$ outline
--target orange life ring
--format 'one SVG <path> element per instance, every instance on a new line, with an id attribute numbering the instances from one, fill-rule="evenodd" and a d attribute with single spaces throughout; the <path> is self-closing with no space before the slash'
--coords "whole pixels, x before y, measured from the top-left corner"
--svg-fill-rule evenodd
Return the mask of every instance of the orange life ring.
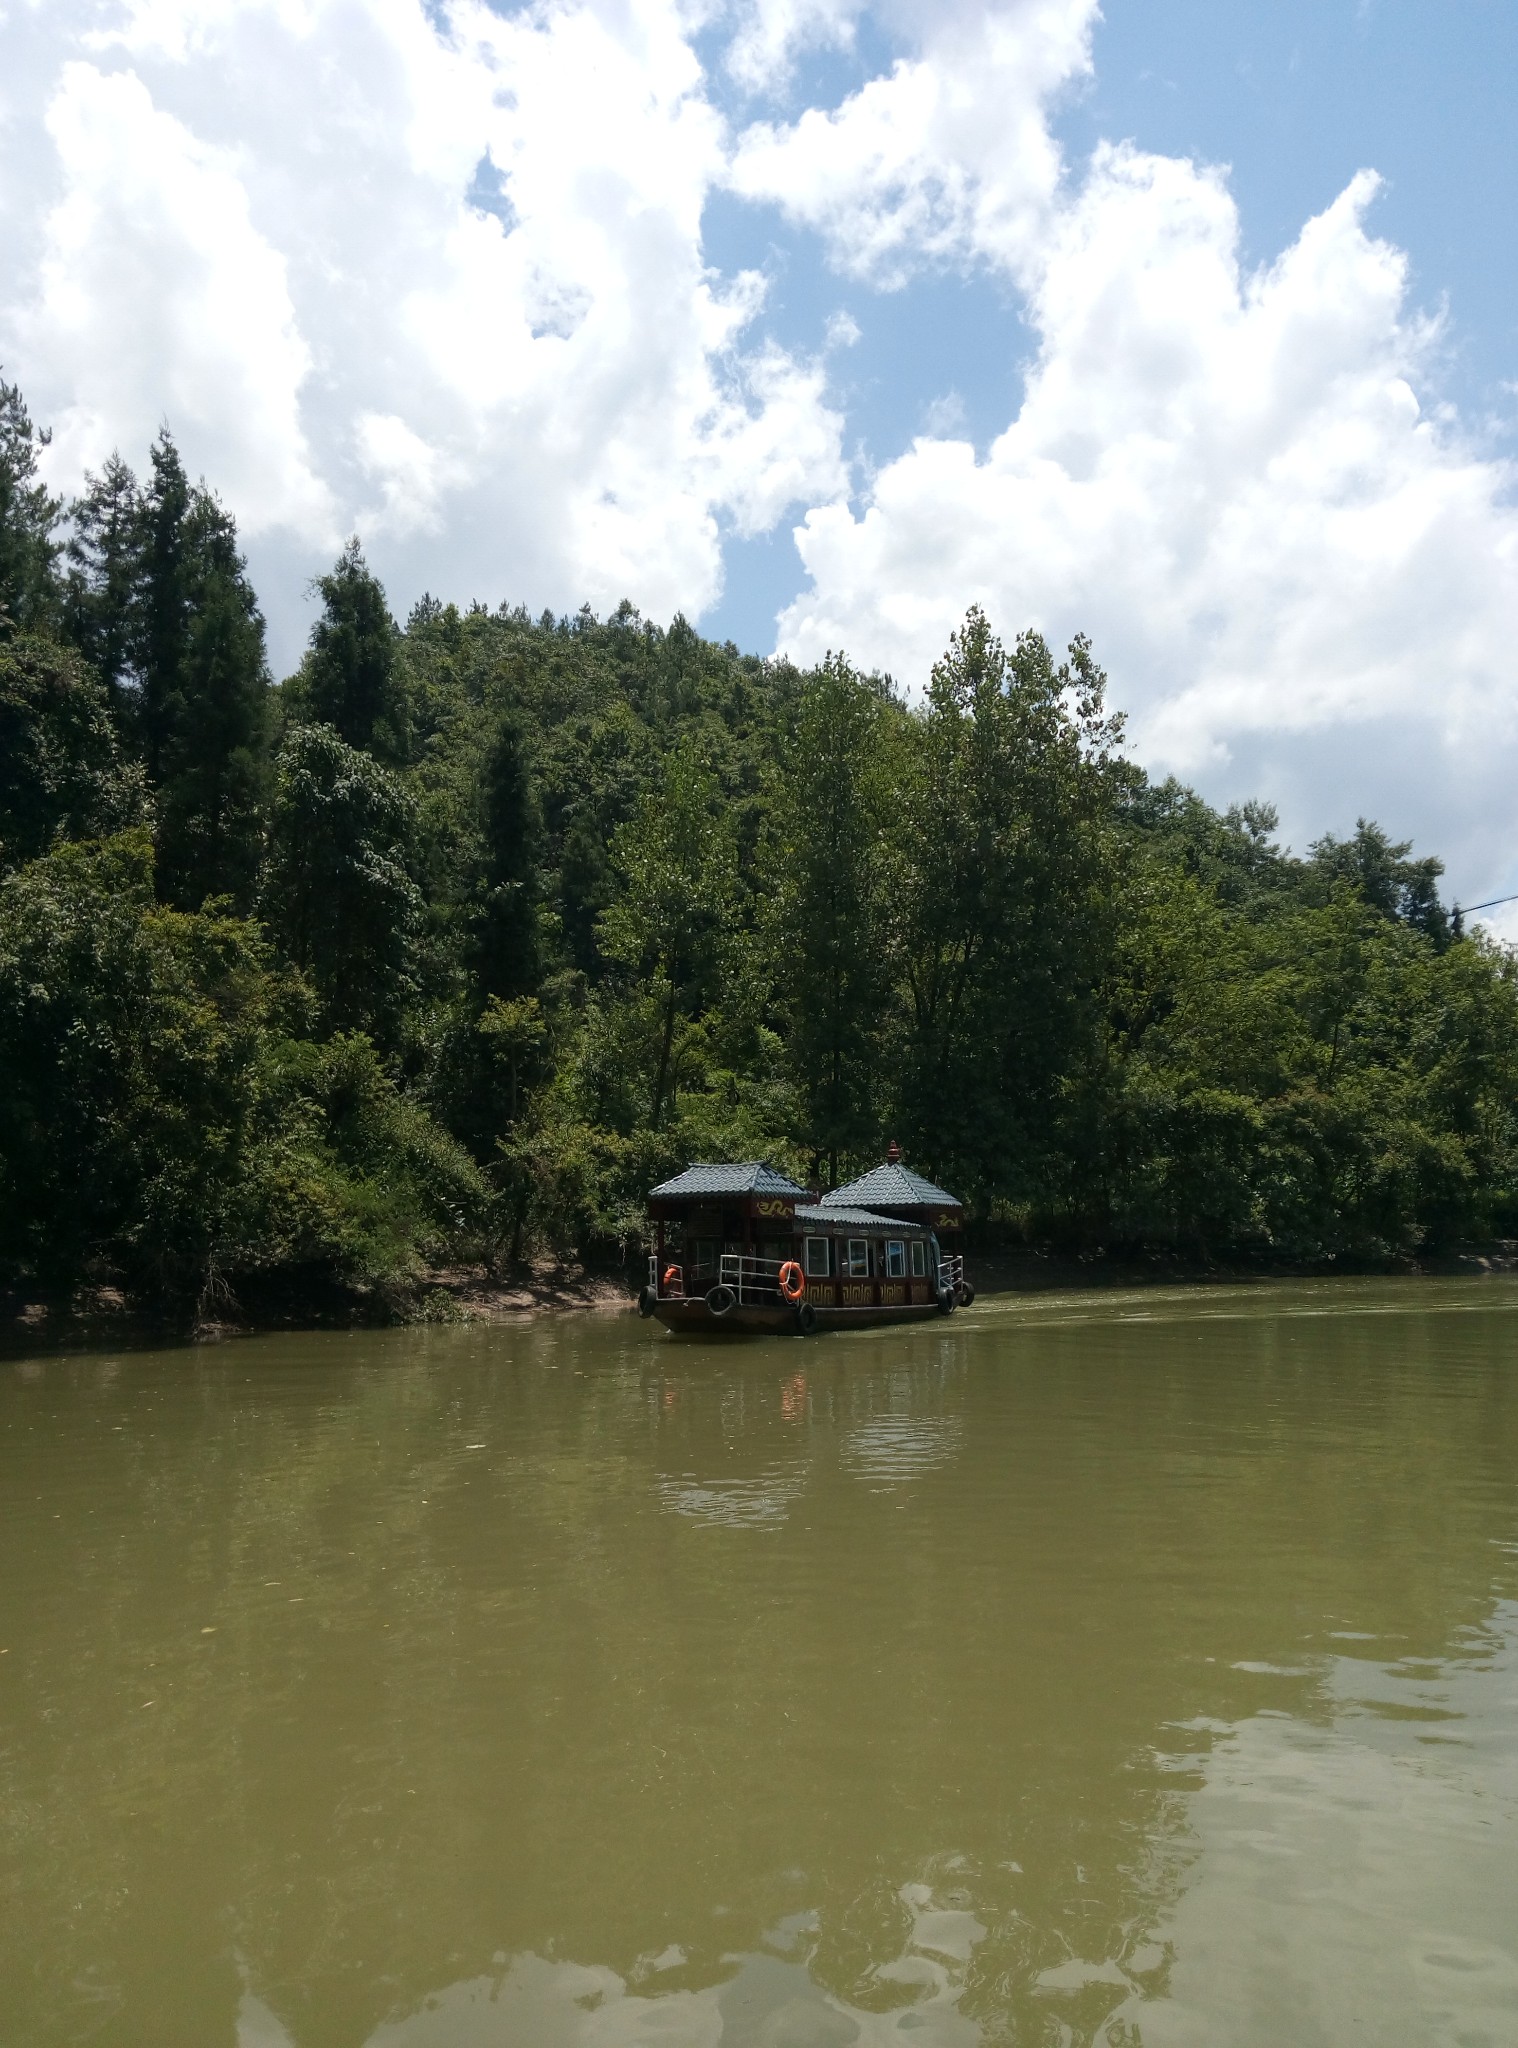
<path id="1" fill-rule="evenodd" d="M 794 1260 L 787 1260 L 780 1268 L 778 1278 L 779 1290 L 787 1302 L 794 1303 L 800 1300 L 805 1291 L 805 1280 L 800 1267 Z"/>
<path id="2" fill-rule="evenodd" d="M 672 1289 L 678 1284 L 683 1286 L 683 1275 L 680 1267 L 672 1264 L 664 1270 L 662 1284 L 666 1290 Z"/>

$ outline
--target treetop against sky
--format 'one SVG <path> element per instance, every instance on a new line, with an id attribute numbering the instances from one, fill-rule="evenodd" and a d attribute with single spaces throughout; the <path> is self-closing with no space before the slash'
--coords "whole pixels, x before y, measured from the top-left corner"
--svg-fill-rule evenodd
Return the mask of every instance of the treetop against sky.
<path id="1" fill-rule="evenodd" d="M 1518 18 L 1497 0 L 1435 10 L 1408 0 L 1109 0 L 890 0 L 586 0 L 489 7 L 475 0 L 61 0 L 0 19 L 1 358 L 53 432 L 48 478 L 66 492 L 170 423 L 191 476 L 209 477 L 239 521 L 281 672 L 297 659 L 313 612 L 307 586 L 356 530 L 402 613 L 422 592 L 607 614 L 621 600 L 808 663 L 839 646 L 917 691 L 968 603 L 1062 643 L 1082 629 L 1100 646 L 1140 758 L 1225 800 L 1268 797 L 1295 844 L 1377 814 L 1445 852 L 1455 893 L 1476 900 L 1518 885 L 1509 813 L 1518 742 L 1510 651 L 1518 641 L 1518 521 L 1511 502 L 1515 144 L 1506 108 L 1518 67 Z"/>

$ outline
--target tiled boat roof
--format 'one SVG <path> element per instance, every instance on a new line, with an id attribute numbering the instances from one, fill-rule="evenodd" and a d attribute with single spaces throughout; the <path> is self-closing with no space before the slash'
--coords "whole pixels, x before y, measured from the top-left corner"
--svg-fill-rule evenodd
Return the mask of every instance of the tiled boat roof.
<path id="1" fill-rule="evenodd" d="M 796 1223 L 840 1223 L 881 1228 L 917 1229 L 923 1226 L 848 1206 L 840 1206 L 829 1199 L 815 1206 L 798 1206 L 795 1211 Z"/>
<path id="2" fill-rule="evenodd" d="M 915 1206 L 962 1207 L 958 1199 L 900 1164 L 890 1163 L 876 1167 L 857 1179 L 832 1191 L 825 1199 L 827 1205 L 854 1204 L 889 1213 L 897 1205 Z"/>
<path id="3" fill-rule="evenodd" d="M 674 1198 L 708 1196 L 720 1197 L 759 1194 L 804 1199 L 807 1191 L 763 1162 L 753 1161 L 690 1165 L 686 1170 L 652 1189 L 650 1198 Z"/>

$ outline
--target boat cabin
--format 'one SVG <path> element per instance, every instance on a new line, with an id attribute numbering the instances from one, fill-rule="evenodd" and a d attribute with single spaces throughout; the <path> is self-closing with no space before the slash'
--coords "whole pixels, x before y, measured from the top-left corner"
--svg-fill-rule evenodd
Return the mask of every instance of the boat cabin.
<path id="1" fill-rule="evenodd" d="M 844 1189 L 819 1197 L 762 1162 L 696 1164 L 651 1190 L 648 1205 L 654 1245 L 640 1308 L 674 1328 L 814 1329 L 841 1322 L 889 1321 L 950 1312 L 968 1297 L 960 1258 L 942 1251 L 937 1230 L 956 1228 L 962 1208 L 955 1198 L 902 1167 L 897 1158 Z M 852 1199 L 872 1183 L 888 1201 Z"/>

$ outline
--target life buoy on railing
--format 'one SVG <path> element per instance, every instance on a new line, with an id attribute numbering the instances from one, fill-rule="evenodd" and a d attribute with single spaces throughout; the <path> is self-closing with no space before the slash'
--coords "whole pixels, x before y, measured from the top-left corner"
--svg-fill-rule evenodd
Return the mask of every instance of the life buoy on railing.
<path id="1" fill-rule="evenodd" d="M 670 1264 L 664 1271 L 662 1278 L 662 1285 L 664 1289 L 672 1291 L 678 1287 L 683 1293 L 683 1279 L 682 1270 L 678 1265 Z"/>
<path id="2" fill-rule="evenodd" d="M 779 1268 L 778 1281 L 779 1290 L 786 1301 L 793 1304 L 799 1301 L 805 1292 L 805 1280 L 799 1265 L 795 1260 L 788 1260 Z"/>

